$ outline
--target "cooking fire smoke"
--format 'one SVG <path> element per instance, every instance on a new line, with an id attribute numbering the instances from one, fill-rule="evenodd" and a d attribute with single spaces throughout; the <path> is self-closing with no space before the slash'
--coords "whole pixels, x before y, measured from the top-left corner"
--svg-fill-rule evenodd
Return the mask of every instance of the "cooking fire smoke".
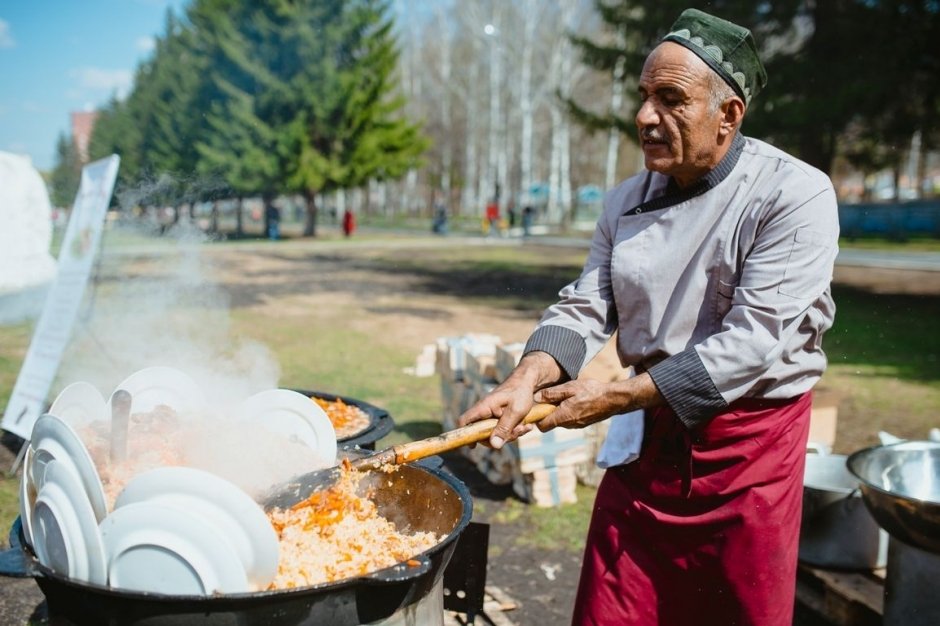
<path id="1" fill-rule="evenodd" d="M 211 413 L 197 428 L 188 429 L 187 454 L 196 466 L 214 472 L 251 491 L 309 470 L 311 452 L 285 449 L 285 440 L 271 437 L 256 423 L 244 424 L 231 418 L 239 404 L 253 393 L 278 387 L 279 366 L 272 352 L 260 343 L 239 337 L 233 327 L 228 293 L 212 279 L 211 255 L 205 253 L 206 236 L 184 219 L 160 239 L 141 239 L 127 228 L 112 228 L 105 234 L 98 267 L 89 287 L 71 342 L 62 361 L 52 397 L 71 382 L 86 381 L 96 386 L 106 399 L 128 375 L 151 366 L 170 366 L 183 371 L 196 381 L 206 397 Z M 300 444 L 286 442 L 288 447 L 300 448 Z"/>

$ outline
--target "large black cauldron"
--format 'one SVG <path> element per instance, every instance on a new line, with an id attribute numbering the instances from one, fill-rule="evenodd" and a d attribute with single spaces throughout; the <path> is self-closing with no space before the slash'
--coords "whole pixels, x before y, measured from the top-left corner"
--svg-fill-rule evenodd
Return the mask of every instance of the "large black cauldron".
<path id="1" fill-rule="evenodd" d="M 310 626 L 317 625 L 340 626 L 366 624 L 386 619 L 419 604 L 441 580 L 456 545 L 457 538 L 471 520 L 472 504 L 469 492 L 463 483 L 443 470 L 418 463 L 399 467 L 396 472 L 383 476 L 373 498 L 381 514 L 397 524 L 400 530 L 431 531 L 445 536 L 441 542 L 417 558 L 418 566 L 398 565 L 363 577 L 294 590 L 246 593 L 211 597 L 175 596 L 124 591 L 73 581 L 42 566 L 23 542 L 19 519 L 15 523 L 10 536 L 11 548 L 0 556 L 0 575 L 34 577 L 45 596 L 50 616 L 57 623 L 84 625 L 213 626 Z"/>
<path id="2" fill-rule="evenodd" d="M 367 402 L 350 397 L 323 392 L 299 389 L 292 390 L 312 398 L 316 397 L 330 401 L 340 400 L 346 404 L 357 407 L 366 413 L 369 417 L 369 425 L 354 435 L 343 438 L 338 438 L 337 443 L 342 448 L 350 448 L 357 447 L 369 450 L 375 450 L 376 442 L 390 433 L 394 427 L 394 420 L 388 411 Z"/>

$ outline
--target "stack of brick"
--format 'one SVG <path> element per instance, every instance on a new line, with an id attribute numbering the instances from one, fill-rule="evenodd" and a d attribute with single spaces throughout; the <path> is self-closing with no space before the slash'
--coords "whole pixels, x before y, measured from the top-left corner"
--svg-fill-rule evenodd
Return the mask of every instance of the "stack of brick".
<path id="1" fill-rule="evenodd" d="M 468 334 L 459 336 L 438 338 L 436 368 L 440 377 L 443 409 L 443 420 L 444 430 L 454 430 L 458 417 L 476 402 L 489 385 L 495 385 L 492 368 L 488 368 L 483 362 L 488 357 L 495 361 L 495 351 L 501 340 L 498 336 L 485 334 Z M 486 376 L 491 378 L 484 383 Z"/>

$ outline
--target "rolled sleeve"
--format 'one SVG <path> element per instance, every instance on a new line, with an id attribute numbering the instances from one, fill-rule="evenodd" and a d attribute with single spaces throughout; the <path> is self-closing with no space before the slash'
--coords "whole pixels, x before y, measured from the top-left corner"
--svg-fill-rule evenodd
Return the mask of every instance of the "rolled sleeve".
<path id="1" fill-rule="evenodd" d="M 689 429 L 694 428 L 704 423 L 714 415 L 729 405 L 719 392 L 704 365 L 694 349 L 688 349 L 664 360 L 650 368 L 648 372 L 657 388 L 676 415 Z"/>
<path id="2" fill-rule="evenodd" d="M 538 351 L 544 352 L 552 356 L 559 365 L 571 379 L 576 378 L 584 362 L 587 350 L 585 339 L 575 331 L 561 326 L 548 325 L 537 328 L 527 341 L 523 354 Z"/>

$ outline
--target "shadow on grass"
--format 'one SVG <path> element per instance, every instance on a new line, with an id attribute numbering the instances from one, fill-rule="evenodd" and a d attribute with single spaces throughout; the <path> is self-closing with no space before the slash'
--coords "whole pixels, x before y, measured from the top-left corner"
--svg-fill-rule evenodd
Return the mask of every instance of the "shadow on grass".
<path id="1" fill-rule="evenodd" d="M 859 289 L 834 285 L 833 292 L 837 308 L 834 326 L 826 335 L 823 344 L 831 364 L 885 368 L 890 369 L 891 375 L 903 380 L 922 382 L 940 382 L 940 334 L 937 330 L 937 322 L 940 318 L 940 296 L 927 296 L 873 293 Z"/>
<path id="2" fill-rule="evenodd" d="M 423 420 L 413 420 L 408 422 L 396 423 L 394 430 L 406 436 L 408 441 L 414 441 L 436 436 L 441 433 L 441 425 L 440 421 Z"/>

